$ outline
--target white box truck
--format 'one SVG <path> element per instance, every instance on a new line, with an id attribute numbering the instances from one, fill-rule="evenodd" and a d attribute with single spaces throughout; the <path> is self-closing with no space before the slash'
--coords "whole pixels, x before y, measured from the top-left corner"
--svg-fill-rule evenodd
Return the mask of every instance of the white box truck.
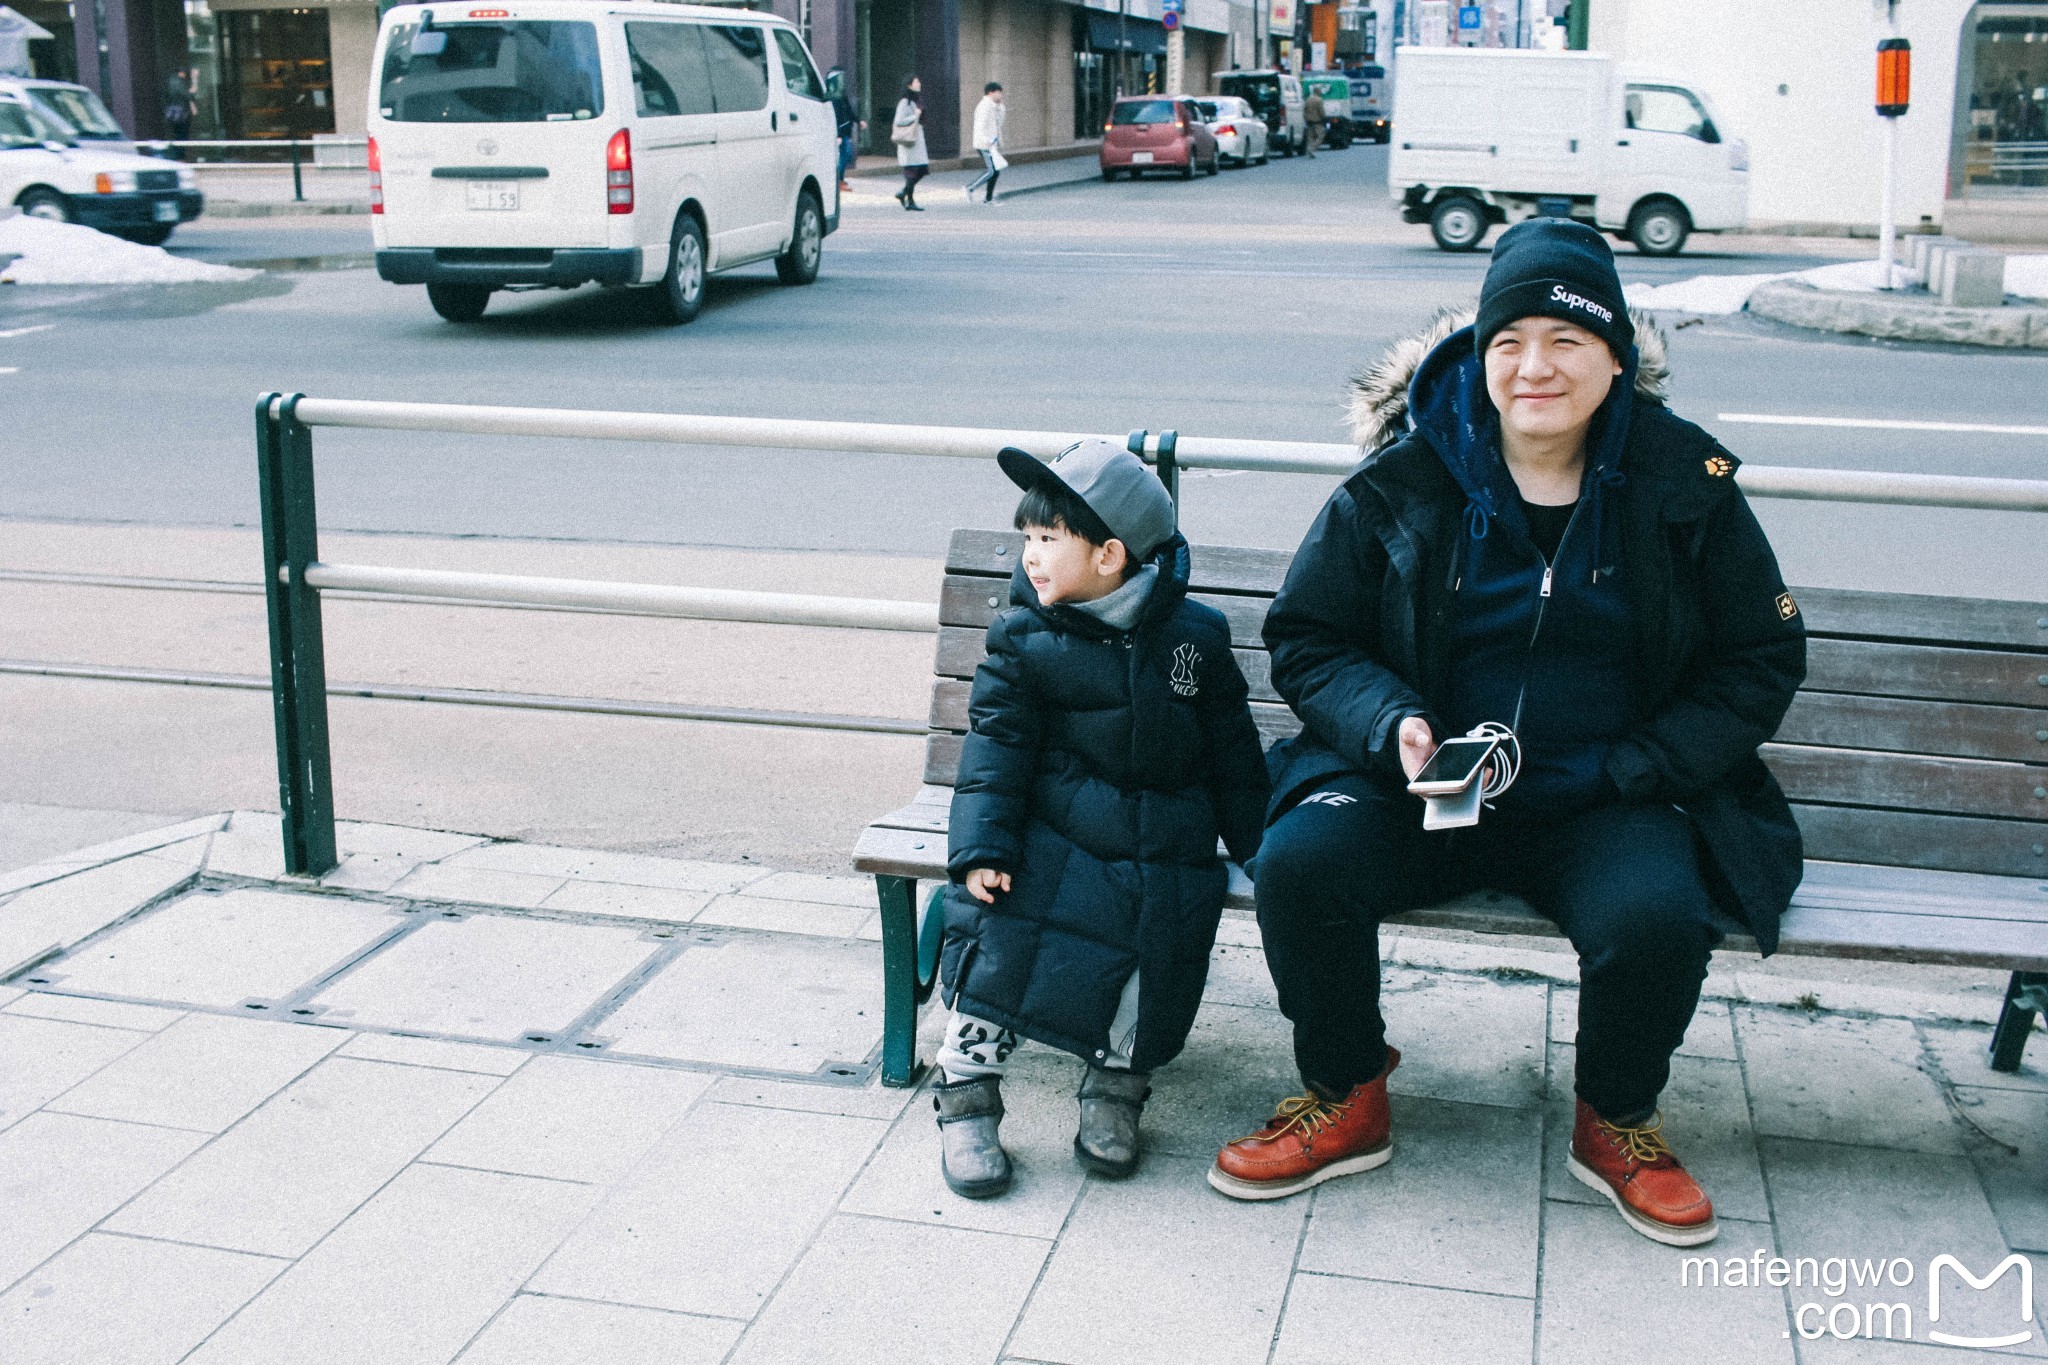
<path id="1" fill-rule="evenodd" d="M 1708 94 L 1687 81 L 1635 74 L 1601 53 L 1405 47 L 1400 52 L 1388 186 L 1408 223 L 1429 223 L 1438 246 L 1447 252 L 1477 249 L 1491 227 L 1537 215 L 1573 217 L 1630 241 L 1645 255 L 1669 256 L 1680 251 L 1690 233 L 1739 229 L 1747 222 L 1748 148 L 1716 118 Z"/>

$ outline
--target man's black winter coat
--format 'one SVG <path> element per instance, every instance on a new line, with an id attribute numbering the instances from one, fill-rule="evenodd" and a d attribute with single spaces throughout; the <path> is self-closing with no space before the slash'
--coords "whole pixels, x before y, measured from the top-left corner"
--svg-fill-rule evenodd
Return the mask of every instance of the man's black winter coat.
<path id="1" fill-rule="evenodd" d="M 1041 605 L 1020 564 L 1012 583 L 1012 606 L 987 631 L 988 658 L 977 670 L 951 814 L 946 937 L 940 966 L 948 1005 L 1096 1062 L 1104 1058 L 1120 996 L 1133 970 L 1140 972 L 1139 1015 L 1132 1067 L 1149 1071 L 1180 1052 L 1197 1011 L 1227 884 L 1218 838 L 1241 863 L 1257 852 L 1268 791 L 1264 757 L 1223 615 L 1187 598 L 1189 547 L 1177 536 L 1153 558 L 1160 571 L 1137 627 L 1125 634 L 1077 608 Z M 983 905 L 958 884 L 976 867 L 1012 873 L 1012 890 Z"/>
<path id="2" fill-rule="evenodd" d="M 1776 729 L 1805 674 L 1805 632 L 1770 546 L 1733 477 L 1738 462 L 1706 432 L 1670 413 L 1654 395 L 1663 373 L 1660 353 L 1626 402 L 1633 402 L 1615 499 L 1620 573 L 1631 619 L 1634 721 L 1601 762 L 1617 800 L 1670 802 L 1689 813 L 1706 852 L 1709 886 L 1722 909 L 1747 923 L 1765 953 L 1775 950 L 1778 924 L 1804 869 L 1800 835 L 1782 791 L 1757 754 Z M 1331 497 L 1294 560 L 1265 625 L 1275 688 L 1304 722 L 1304 733 L 1272 750 L 1275 818 L 1314 783 L 1347 769 L 1399 784 L 1398 727 L 1409 715 L 1442 716 L 1451 684 L 1449 647 L 1456 607 L 1455 556 L 1467 531 L 1467 495 L 1431 441 L 1444 439 L 1420 425 L 1381 448 Z M 1361 406 L 1377 401 L 1405 419 L 1406 381 L 1420 353 L 1367 381 Z"/>

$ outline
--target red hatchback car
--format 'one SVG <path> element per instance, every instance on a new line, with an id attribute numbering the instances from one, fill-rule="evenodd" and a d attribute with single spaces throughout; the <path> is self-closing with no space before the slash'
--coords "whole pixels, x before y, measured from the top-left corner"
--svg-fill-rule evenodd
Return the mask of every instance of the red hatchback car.
<path id="1" fill-rule="evenodd" d="M 1139 96 L 1115 101 L 1099 153 L 1103 179 L 1114 180 L 1119 172 L 1127 172 L 1134 180 L 1150 169 L 1171 169 L 1190 179 L 1198 168 L 1211 176 L 1218 173 L 1219 153 L 1216 141 L 1191 98 L 1171 96 Z"/>

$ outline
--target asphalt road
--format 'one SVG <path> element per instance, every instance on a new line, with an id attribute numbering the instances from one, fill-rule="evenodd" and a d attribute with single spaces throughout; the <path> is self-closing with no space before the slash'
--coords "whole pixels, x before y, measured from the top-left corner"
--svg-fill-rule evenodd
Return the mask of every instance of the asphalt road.
<path id="1" fill-rule="evenodd" d="M 454 328 L 431 315 L 420 289 L 384 285 L 365 269 L 271 274 L 246 287 L 12 292 L 0 304 L 1 393 L 0 517 L 197 526 L 246 525 L 256 517 L 250 403 L 267 388 L 340 396 L 1116 431 L 1140 426 L 1244 438 L 1338 440 L 1345 379 L 1440 308 L 1474 299 L 1488 258 L 1437 253 L 1423 228 L 1400 225 L 1384 192 L 1384 151 L 1363 148 L 1191 181 L 1070 185 L 971 210 L 940 176 L 924 192 L 935 211 L 906 216 L 872 189 L 850 206 L 815 287 L 782 288 L 764 265 L 713 281 L 706 313 L 687 329 L 658 326 L 639 294 L 587 290 L 498 296 L 481 325 Z M 934 555 L 951 527 L 1005 522 L 1012 494 L 992 463 L 376 433 L 319 434 L 322 525 L 366 530 Z M 1755 425 L 1721 420 L 1728 413 L 2048 426 L 2048 357 L 1855 342 L 1740 318 L 1674 322 L 1675 405 L 1754 463 L 2048 477 L 2048 437 Z M 1763 509 L 1795 581 L 2048 597 L 2039 525 L 2014 515 L 1782 504 Z M 1293 546 L 1329 487 L 1316 477 L 1215 474 L 1187 480 L 1184 519 L 1193 540 Z M 216 259 L 273 259 L 364 250 L 364 219 L 206 222 L 180 234 L 180 250 Z M 1793 269 L 1868 249 L 1831 241 L 1697 238 L 1698 250 L 1665 262 L 1619 252 L 1624 279 L 1666 282 L 1695 274 Z"/>

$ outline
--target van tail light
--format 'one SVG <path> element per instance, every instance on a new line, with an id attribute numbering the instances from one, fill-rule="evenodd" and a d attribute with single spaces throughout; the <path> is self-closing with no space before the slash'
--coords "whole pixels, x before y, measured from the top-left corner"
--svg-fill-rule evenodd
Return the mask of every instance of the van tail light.
<path id="1" fill-rule="evenodd" d="M 94 183 L 94 192 L 98 194 L 112 194 L 114 190 L 111 176 L 105 172 L 95 174 Z"/>
<path id="2" fill-rule="evenodd" d="M 632 213 L 634 208 L 634 193 L 631 148 L 629 130 L 621 128 L 611 136 L 606 149 L 606 179 L 608 212 L 615 215 Z"/>
<path id="3" fill-rule="evenodd" d="M 367 153 L 366 162 L 369 174 L 370 213 L 378 215 L 385 213 L 384 198 L 381 177 L 381 157 L 376 139 L 370 138 L 367 143 Z"/>

